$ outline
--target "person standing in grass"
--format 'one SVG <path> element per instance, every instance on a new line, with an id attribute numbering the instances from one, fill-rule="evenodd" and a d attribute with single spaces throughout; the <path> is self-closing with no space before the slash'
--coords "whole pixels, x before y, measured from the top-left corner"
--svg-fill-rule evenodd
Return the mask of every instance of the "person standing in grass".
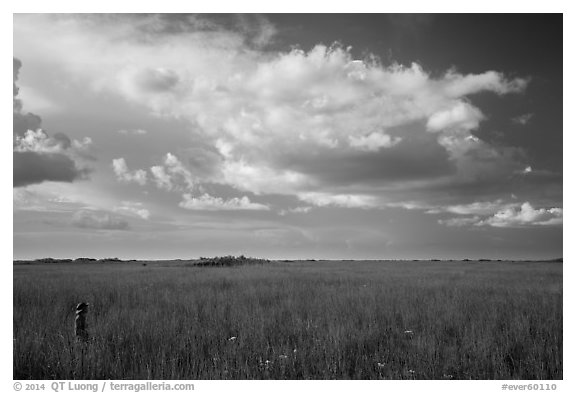
<path id="1" fill-rule="evenodd" d="M 86 316 L 89 304 L 83 302 L 76 305 L 75 329 L 75 335 L 78 340 L 84 342 L 88 341 L 88 337 L 89 338 L 87 329 Z"/>

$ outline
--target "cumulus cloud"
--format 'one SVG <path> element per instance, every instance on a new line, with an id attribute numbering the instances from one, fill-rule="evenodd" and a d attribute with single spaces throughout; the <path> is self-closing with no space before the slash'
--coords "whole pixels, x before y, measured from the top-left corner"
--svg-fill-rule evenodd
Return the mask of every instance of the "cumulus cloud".
<path id="1" fill-rule="evenodd" d="M 147 175 L 146 171 L 140 169 L 131 171 L 129 170 L 124 158 L 119 158 L 117 159 L 113 159 L 112 164 L 113 169 L 116 176 L 119 181 L 127 183 L 135 183 L 141 185 L 145 185 L 147 182 Z"/>
<path id="2" fill-rule="evenodd" d="M 375 203 L 342 198 L 334 182 L 362 185 L 366 193 L 375 198 L 402 182 L 412 182 L 416 176 L 426 177 L 426 185 L 502 178 L 525 166 L 516 150 L 490 144 L 472 134 L 487 116 L 468 99 L 473 94 L 489 92 L 499 95 L 519 93 L 527 87 L 528 79 L 511 78 L 492 70 L 476 74 L 466 74 L 451 70 L 434 76 L 419 65 L 383 64 L 373 56 L 355 58 L 349 49 L 339 46 L 316 45 L 308 51 L 297 49 L 281 52 L 261 51 L 274 38 L 274 29 L 265 19 L 225 27 L 208 18 L 182 19 L 177 17 L 133 16 L 96 17 L 24 15 L 16 17 L 15 32 L 23 43 L 40 52 L 48 50 L 37 39 L 36 30 L 45 28 L 57 43 L 49 57 L 80 78 L 85 77 L 94 89 L 112 91 L 130 101 L 147 107 L 155 113 L 187 120 L 198 146 L 205 146 L 213 169 L 202 171 L 208 176 L 204 181 L 220 183 L 257 194 L 311 195 L 324 193 L 333 196 L 332 206 L 358 205 L 377 207 Z M 175 179 L 179 178 L 183 187 L 192 188 L 193 179 L 167 158 L 164 163 L 151 169 L 155 184 L 167 190 L 175 189 Z M 316 204 L 330 199 L 315 196 Z"/>
<path id="3" fill-rule="evenodd" d="M 193 188 L 194 182 L 192 176 L 190 172 L 174 154 L 167 153 L 165 158 L 164 165 L 168 173 L 172 175 L 172 177 L 181 179 L 187 188 Z"/>
<path id="4" fill-rule="evenodd" d="M 185 209 L 192 210 L 205 210 L 209 211 L 226 210 L 270 210 L 267 205 L 251 202 L 249 198 L 245 196 L 238 198 L 237 197 L 226 200 L 222 198 L 212 196 L 208 194 L 204 194 L 198 197 L 194 197 L 190 194 L 183 194 L 183 199 L 180 203 L 179 206 Z"/>
<path id="5" fill-rule="evenodd" d="M 455 70 L 449 70 L 444 77 L 445 81 L 444 83 L 447 94 L 452 97 L 456 98 L 467 95 L 478 93 L 482 91 L 492 91 L 500 95 L 507 94 L 513 92 L 521 92 L 525 90 L 529 81 L 524 78 L 506 79 L 503 74 L 495 71 L 488 71 L 481 74 L 467 75 L 458 74 Z"/>
<path id="6" fill-rule="evenodd" d="M 356 137 L 357 136 L 351 136 L 349 139 L 350 146 L 364 151 L 377 151 L 381 148 L 391 147 L 395 145 L 401 141 L 401 138 L 393 138 L 389 135 L 385 135 L 374 132 L 368 135 Z"/>
<path id="7" fill-rule="evenodd" d="M 535 208 L 528 202 L 520 203 L 508 203 L 506 204 L 501 201 L 485 202 L 466 205 L 446 206 L 442 210 L 438 209 L 435 212 L 443 211 L 460 215 L 474 215 L 470 217 L 459 217 L 444 219 L 437 221 L 441 224 L 449 226 L 488 226 L 504 228 L 514 227 L 549 226 L 562 225 L 563 221 L 563 209 L 555 207 L 549 208 Z"/>
<path id="8" fill-rule="evenodd" d="M 171 153 L 167 153 L 162 165 L 154 166 L 150 168 L 154 181 L 158 188 L 168 191 L 186 189 L 193 190 L 195 182 L 192 174 L 176 156 Z"/>
<path id="9" fill-rule="evenodd" d="M 27 130 L 23 136 L 15 135 L 13 151 L 18 152 L 29 152 L 53 154 L 67 154 L 73 150 L 75 154 L 81 154 L 88 156 L 89 149 L 92 144 L 92 139 L 86 136 L 82 141 L 72 140 L 66 135 L 61 133 L 57 133 L 50 137 L 45 131 L 41 129 L 35 130 Z"/>
<path id="10" fill-rule="evenodd" d="M 170 191 L 174 188 L 170 175 L 166 171 L 163 166 L 154 166 L 150 168 L 151 172 L 156 185 L 158 188 Z"/>
<path id="11" fill-rule="evenodd" d="M 51 136 L 41 128 L 41 118 L 33 113 L 23 111 L 23 105 L 22 100 L 18 98 L 19 89 L 16 83 L 22 63 L 19 59 L 13 58 L 13 187 L 21 187 L 46 181 L 72 182 L 78 179 L 86 178 L 91 170 L 82 163 L 83 159 L 94 159 L 89 153 L 89 147 L 92 142 L 90 138 L 86 138 L 82 141 L 72 140 L 64 134 L 56 133 Z"/>
<path id="12" fill-rule="evenodd" d="M 192 190 L 195 185 L 194 177 L 190 171 L 186 167 L 173 153 L 167 153 L 161 165 L 152 166 L 150 169 L 151 178 L 156 186 L 160 189 L 168 191 L 173 191 Z M 124 158 L 113 159 L 112 166 L 115 174 L 119 181 L 128 183 L 132 182 L 143 186 L 147 184 L 148 180 L 148 173 L 143 169 L 130 170 Z"/>
<path id="13" fill-rule="evenodd" d="M 323 207 L 330 206 L 350 208 L 370 208 L 379 206 L 376 198 L 372 196 L 368 195 L 340 194 L 335 194 L 319 192 L 305 192 L 297 195 L 300 200 L 316 206 Z"/>
<path id="14" fill-rule="evenodd" d="M 312 179 L 301 173 L 288 169 L 284 170 L 271 168 L 265 165 L 252 164 L 241 159 L 237 161 L 228 161 L 223 165 L 221 175 L 222 182 L 243 191 L 248 191 L 257 194 L 291 194 L 298 189 L 303 188 L 312 183 Z"/>
<path id="15" fill-rule="evenodd" d="M 544 208 L 536 209 L 529 203 L 525 201 L 519 208 L 511 207 L 499 211 L 493 216 L 479 222 L 475 225 L 487 225 L 495 227 L 512 227 L 535 226 L 542 226 L 561 225 L 563 221 L 563 208 Z"/>
<path id="16" fill-rule="evenodd" d="M 427 121 L 427 126 L 430 131 L 439 131 L 455 129 L 465 132 L 477 128 L 480 122 L 484 117 L 478 108 L 473 107 L 471 104 L 464 102 L 456 102 L 453 106 L 445 110 L 438 111 L 430 116 Z"/>
<path id="17" fill-rule="evenodd" d="M 80 228 L 106 230 L 126 230 L 130 228 L 128 222 L 118 217 L 113 216 L 109 213 L 105 212 L 89 210 L 80 210 L 74 214 L 72 218 L 72 225 Z"/>
<path id="18" fill-rule="evenodd" d="M 120 205 L 114 208 L 114 212 L 128 213 L 139 217 L 147 221 L 150 217 L 150 211 L 143 207 L 143 203 L 140 202 L 122 201 Z"/>

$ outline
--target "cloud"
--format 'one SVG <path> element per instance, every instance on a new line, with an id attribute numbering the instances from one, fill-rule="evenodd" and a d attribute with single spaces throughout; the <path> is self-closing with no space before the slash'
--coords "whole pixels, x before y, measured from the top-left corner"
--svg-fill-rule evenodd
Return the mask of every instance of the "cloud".
<path id="1" fill-rule="evenodd" d="M 563 208 L 545 208 L 535 209 L 530 203 L 525 202 L 518 208 L 511 207 L 499 211 L 493 216 L 487 219 L 478 222 L 476 225 L 487 225 L 495 227 L 513 227 L 536 226 L 543 226 L 562 225 L 563 219 Z"/>
<path id="2" fill-rule="evenodd" d="M 19 188 L 13 188 L 13 211 L 29 211 L 65 213 L 76 211 L 80 208 L 85 206 L 85 204 L 75 199 L 55 193 L 50 192 L 33 190 L 29 187 L 23 187 Z"/>
<path id="3" fill-rule="evenodd" d="M 460 215 L 475 215 L 471 217 L 458 217 L 438 220 L 438 223 L 449 226 L 488 226 L 504 228 L 516 228 L 536 226 L 551 226 L 562 225 L 563 221 L 563 209 L 555 207 L 549 208 L 535 208 L 528 202 L 520 203 L 509 203 L 505 204 L 501 200 L 493 202 L 482 202 L 465 205 L 448 206 L 441 209 L 434 209 L 433 213 L 447 212 Z"/>
<path id="4" fill-rule="evenodd" d="M 148 133 L 146 130 L 142 129 L 121 129 L 117 132 L 123 135 L 132 135 L 136 136 L 145 135 Z"/>
<path id="5" fill-rule="evenodd" d="M 324 207 L 330 206 L 350 208 L 370 208 L 378 206 L 377 200 L 373 196 L 367 195 L 338 194 L 334 194 L 318 192 L 306 192 L 298 194 L 298 199 L 311 204 L 315 206 Z"/>
<path id="6" fill-rule="evenodd" d="M 22 63 L 19 59 L 15 58 L 13 58 L 13 109 L 14 113 L 19 112 L 22 110 L 22 103 L 20 99 L 16 98 L 19 92 L 19 87 L 15 84 L 18 79 L 19 75 L 19 71 L 22 65 Z"/>
<path id="7" fill-rule="evenodd" d="M 214 197 L 208 194 L 204 194 L 199 197 L 194 197 L 190 194 L 183 194 L 183 199 L 178 206 L 190 210 L 205 210 L 209 211 L 228 210 L 270 210 L 267 205 L 251 202 L 249 198 L 245 196 L 238 198 L 237 197 L 226 200 L 218 197 Z"/>
<path id="8" fill-rule="evenodd" d="M 157 93 L 168 92 L 175 88 L 179 81 L 179 77 L 174 71 L 163 68 L 158 68 L 154 69 L 145 69 L 139 72 L 135 76 L 135 85 L 137 86 L 145 92 Z"/>
<path id="9" fill-rule="evenodd" d="M 519 125 L 526 125 L 530 122 L 533 117 L 533 114 L 529 113 L 528 113 L 512 118 L 512 122 Z"/>
<path id="10" fill-rule="evenodd" d="M 312 180 L 303 174 L 295 171 L 271 168 L 265 165 L 251 164 L 241 159 L 237 161 L 227 161 L 222 165 L 221 172 L 221 177 L 216 177 L 222 182 L 243 191 L 248 191 L 257 194 L 291 194 L 296 190 L 302 188 L 311 183 Z"/>
<path id="11" fill-rule="evenodd" d="M 393 138 L 388 135 L 379 134 L 379 133 L 374 132 L 368 135 L 356 137 L 357 136 L 350 136 L 349 141 L 350 146 L 358 149 L 364 151 L 370 151 L 374 152 L 382 148 L 392 147 L 401 141 L 401 138 Z"/>
<path id="12" fill-rule="evenodd" d="M 168 173 L 172 175 L 173 178 L 179 178 L 181 182 L 183 182 L 187 188 L 191 189 L 194 185 L 194 181 L 190 172 L 174 154 L 167 153 L 165 158 L 164 165 Z"/>
<path id="13" fill-rule="evenodd" d="M 46 132 L 41 129 L 35 130 L 27 130 L 23 136 L 15 135 L 14 146 L 13 150 L 17 152 L 29 152 L 55 154 L 72 154 L 89 156 L 89 149 L 92 144 L 92 139 L 86 136 L 82 141 L 72 140 L 66 135 L 61 133 L 57 133 L 50 137 Z"/>
<path id="14" fill-rule="evenodd" d="M 142 203 L 140 202 L 122 201 L 120 206 L 115 207 L 114 210 L 116 212 L 127 213 L 135 215 L 147 221 L 150 217 L 150 211 L 144 208 Z"/>
<path id="15" fill-rule="evenodd" d="M 118 15 L 111 17 L 20 15 L 15 18 L 15 34 L 24 47 L 28 47 L 50 59 L 97 91 L 112 92 L 159 115 L 189 121 L 195 148 L 207 152 L 194 155 L 184 168 L 193 176 L 166 162 L 150 169 L 157 186 L 174 191 L 177 178 L 181 188 L 191 189 L 198 182 L 220 183 L 257 194 L 309 195 L 320 194 L 332 195 L 335 202 L 344 194 L 360 194 L 339 189 L 344 185 L 357 187 L 364 194 L 376 199 L 399 187 L 449 187 L 454 184 L 500 181 L 526 165 L 519 149 L 494 145 L 472 134 L 487 116 L 470 100 L 470 95 L 490 92 L 498 96 L 519 93 L 526 89 L 528 79 L 510 78 L 494 70 L 469 75 L 452 70 L 433 75 L 416 62 L 407 66 L 398 64 L 384 65 L 374 56 L 355 58 L 349 49 L 339 45 L 316 45 L 307 51 L 296 49 L 285 51 L 262 50 L 274 39 L 275 29 L 264 17 L 222 24 L 215 17 L 151 16 Z M 48 54 L 42 39 L 47 31 L 56 44 Z M 194 157 L 204 157 L 202 171 L 195 170 Z M 332 202 L 333 207 L 350 204 Z"/>
<path id="16" fill-rule="evenodd" d="M 438 223 L 449 227 L 461 227 L 466 226 L 477 225 L 480 220 L 480 218 L 476 216 L 474 217 L 459 217 L 446 219 L 442 219 L 438 220 Z"/>
<path id="17" fill-rule="evenodd" d="M 302 214 L 304 214 L 309 212 L 314 208 L 311 206 L 300 206 L 295 208 L 287 209 L 283 209 L 278 212 L 279 215 L 284 216 L 291 213 Z"/>
<path id="18" fill-rule="evenodd" d="M 15 151 L 13 154 L 13 187 L 20 187 L 40 183 L 47 181 L 72 182 L 80 178 L 84 178 L 91 172 L 87 169 L 83 169 L 77 168 L 76 163 L 67 155 L 56 153 L 38 153 L 30 151 Z"/>
<path id="19" fill-rule="evenodd" d="M 80 228 L 106 230 L 126 230 L 130 228 L 128 222 L 118 217 L 113 216 L 109 213 L 99 211 L 87 210 L 80 210 L 73 215 L 72 220 L 72 225 Z"/>
<path id="20" fill-rule="evenodd" d="M 475 129 L 484 118 L 480 110 L 465 102 L 457 102 L 452 107 L 445 110 L 438 111 L 428 118 L 427 127 L 430 131 L 440 131 L 454 129 L 464 132 Z"/>
<path id="21" fill-rule="evenodd" d="M 46 113 L 61 113 L 65 108 L 57 102 L 55 102 L 50 94 L 45 92 L 41 92 L 32 86 L 26 85 L 27 86 L 21 85 L 18 92 L 19 99 L 27 104 L 25 106 L 27 111 Z"/>
<path id="22" fill-rule="evenodd" d="M 494 71 L 489 71 L 479 74 L 462 75 L 453 70 L 449 70 L 444 77 L 444 86 L 448 96 L 456 98 L 471 94 L 475 94 L 484 91 L 491 91 L 501 95 L 512 93 L 518 93 L 525 90 L 529 82 L 527 78 L 517 78 L 510 80 L 505 78 L 504 74 Z"/>
<path id="23" fill-rule="evenodd" d="M 164 160 L 163 165 L 155 166 L 150 168 L 154 181 L 158 188 L 168 191 L 185 189 L 192 190 L 194 187 L 195 182 L 192 174 L 176 156 L 171 153 L 167 153 Z"/>
<path id="24" fill-rule="evenodd" d="M 72 140 L 64 134 L 59 133 L 49 136 L 41 127 L 41 118 L 33 113 L 23 111 L 23 103 L 18 97 L 19 89 L 16 83 L 22 63 L 19 59 L 13 58 L 13 187 L 22 187 L 47 181 L 72 182 L 76 180 L 86 178 L 92 170 L 82 164 L 83 159 L 93 159 L 89 153 L 88 148 L 92 141 L 88 138 L 83 141 Z"/>
<path id="25" fill-rule="evenodd" d="M 170 175 L 166 171 L 163 166 L 154 166 L 150 168 L 151 172 L 156 185 L 158 188 L 163 189 L 167 191 L 171 191 L 174 187 Z"/>
<path id="26" fill-rule="evenodd" d="M 465 204 L 442 206 L 428 209 L 427 213 L 435 214 L 444 213 L 449 213 L 461 215 L 486 215 L 493 214 L 500 210 L 509 208 L 518 205 L 514 203 L 506 203 L 502 200 L 497 200 L 495 201 L 474 202 L 469 204 Z"/>
<path id="27" fill-rule="evenodd" d="M 128 167 L 124 158 L 120 158 L 116 159 L 113 159 L 112 164 L 113 169 L 116 176 L 119 181 L 127 183 L 136 183 L 143 186 L 147 183 L 147 173 L 143 170 L 139 170 L 129 171 Z"/>

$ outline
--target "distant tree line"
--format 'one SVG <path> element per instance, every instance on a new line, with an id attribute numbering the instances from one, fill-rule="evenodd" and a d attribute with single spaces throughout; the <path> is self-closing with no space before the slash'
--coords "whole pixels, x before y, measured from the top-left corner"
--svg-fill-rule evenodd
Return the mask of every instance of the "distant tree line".
<path id="1" fill-rule="evenodd" d="M 265 264 L 271 262 L 267 259 L 264 259 L 248 257 L 241 255 L 238 257 L 230 255 L 225 256 L 208 258 L 204 257 L 200 257 L 199 262 L 195 263 L 194 266 L 214 266 L 218 267 L 231 266 L 250 265 L 255 264 Z"/>

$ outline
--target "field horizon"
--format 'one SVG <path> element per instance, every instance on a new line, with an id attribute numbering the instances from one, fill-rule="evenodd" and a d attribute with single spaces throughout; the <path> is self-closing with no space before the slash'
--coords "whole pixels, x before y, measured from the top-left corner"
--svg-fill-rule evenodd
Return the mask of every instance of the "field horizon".
<path id="1" fill-rule="evenodd" d="M 264 259 L 269 262 L 363 262 L 544 262 L 563 263 L 563 257 L 541 258 L 530 259 L 516 258 L 432 258 L 428 259 L 424 258 L 404 258 L 400 259 L 388 258 L 348 258 L 344 259 L 330 258 L 265 258 L 258 259 Z M 153 259 L 139 258 L 126 258 L 108 257 L 98 258 L 92 257 L 60 258 L 46 257 L 30 259 L 13 259 L 13 263 L 67 263 L 72 262 L 76 263 L 99 262 L 103 263 L 110 262 L 189 262 L 217 258 L 222 258 L 214 255 L 214 257 L 174 258 L 157 258 Z M 251 257 L 245 257 L 251 259 Z"/>
<path id="2" fill-rule="evenodd" d="M 358 261 L 308 261 L 278 262 L 230 267 L 200 267 L 185 260 L 94 263 L 14 263 L 14 379 L 557 379 L 562 379 L 562 263 L 540 262 Z M 91 303 L 88 318 L 90 341 L 85 344 L 76 343 L 72 331 L 74 306 L 80 302 Z"/>

